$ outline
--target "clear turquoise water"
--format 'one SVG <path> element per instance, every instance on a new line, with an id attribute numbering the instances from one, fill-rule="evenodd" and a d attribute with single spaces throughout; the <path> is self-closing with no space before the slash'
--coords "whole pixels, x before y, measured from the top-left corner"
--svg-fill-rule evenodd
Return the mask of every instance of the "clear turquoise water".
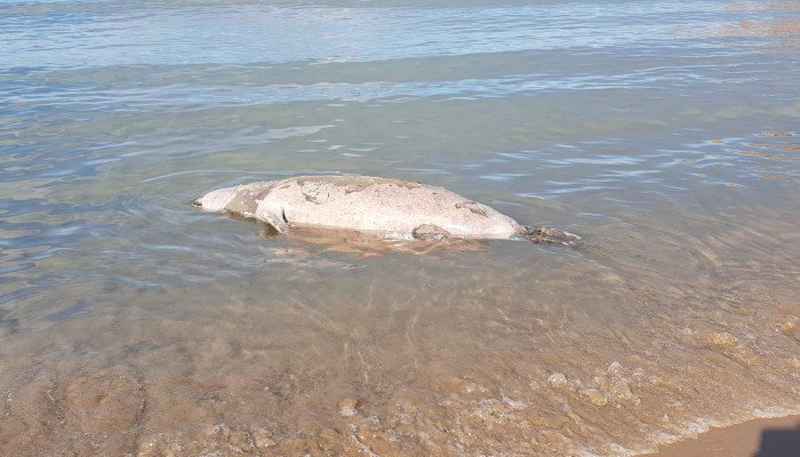
<path id="1" fill-rule="evenodd" d="M 800 5 L 796 2 L 666 1 L 434 1 L 285 2 L 65 1 L 23 3 L 4 0 L 0 2 L 0 390 L 8 399 L 0 411 L 0 449 L 24 455 L 145 455 L 153 449 L 178 455 L 232 454 L 231 436 L 265 429 L 277 444 L 244 452 L 345 455 L 366 446 L 379 455 L 507 455 L 621 454 L 623 449 L 642 450 L 705 425 L 796 411 L 800 405 L 797 318 L 800 314 L 797 216 L 800 173 Z M 331 239 L 320 245 L 261 237 L 257 226 L 195 212 L 188 202 L 210 189 L 243 182 L 309 173 L 351 173 L 381 175 L 441 185 L 496 207 L 525 223 L 556 225 L 584 235 L 586 243 L 576 251 L 513 243 L 488 243 L 475 252 L 362 256 Z M 335 408 L 341 397 L 361 400 L 360 415 L 342 418 Z M 91 389 L 119 393 L 106 403 L 80 400 Z M 556 387 L 548 381 L 554 373 L 564 374 L 570 384 Z M 223 422 L 233 434 L 205 432 Z"/>

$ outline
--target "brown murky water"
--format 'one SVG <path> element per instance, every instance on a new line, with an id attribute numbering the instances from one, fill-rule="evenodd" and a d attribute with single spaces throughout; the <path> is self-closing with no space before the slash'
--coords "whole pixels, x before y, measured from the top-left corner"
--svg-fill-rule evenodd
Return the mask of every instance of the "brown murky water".
<path id="1" fill-rule="evenodd" d="M 795 2 L 585 2 L 485 3 L 314 5 L 124 3 L 0 3 L 0 30 L 12 39 L 0 51 L 0 92 L 9 103 L 0 107 L 0 456 L 72 456 L 609 456 L 637 454 L 713 426 L 800 412 L 800 97 Z M 253 180 L 312 173 L 361 173 L 424 181 L 492 205 L 523 223 L 553 225 L 581 234 L 585 241 L 574 249 L 507 241 L 448 245 L 376 245 L 341 233 L 314 239 L 265 237 L 260 226 L 193 211 L 191 199 L 210 189 Z M 36 33 L 49 36 L 63 48 L 54 50 Z"/>

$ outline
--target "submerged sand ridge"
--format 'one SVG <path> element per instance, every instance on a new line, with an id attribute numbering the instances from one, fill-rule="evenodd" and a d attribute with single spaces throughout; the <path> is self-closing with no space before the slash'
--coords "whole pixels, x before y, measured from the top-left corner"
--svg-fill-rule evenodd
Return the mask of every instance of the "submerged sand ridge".
<path id="1" fill-rule="evenodd" d="M 179 290 L 140 292 L 124 287 L 93 293 L 79 285 L 61 292 L 63 302 L 89 293 L 101 298 L 88 314 L 62 321 L 31 320 L 38 311 L 32 304 L 12 335 L 5 332 L 0 353 L 0 387 L 4 398 L 0 420 L 0 447 L 21 456 L 68 455 L 196 456 L 279 455 L 623 455 L 706 428 L 709 424 L 741 421 L 755 415 L 786 414 L 800 408 L 796 281 L 799 276 L 789 217 L 763 209 L 729 216 L 740 222 L 722 231 L 703 231 L 711 220 L 687 215 L 654 225 L 636 218 L 595 227 L 588 245 L 577 252 L 534 248 L 513 258 L 503 254 L 506 243 L 491 244 L 487 251 L 355 259 L 356 269 L 330 266 L 355 262 L 349 254 L 323 254 L 331 265 L 264 269 L 248 277 Z M 326 286 L 309 289 L 306 284 L 319 281 Z M 686 223 L 697 236 L 686 239 Z"/>

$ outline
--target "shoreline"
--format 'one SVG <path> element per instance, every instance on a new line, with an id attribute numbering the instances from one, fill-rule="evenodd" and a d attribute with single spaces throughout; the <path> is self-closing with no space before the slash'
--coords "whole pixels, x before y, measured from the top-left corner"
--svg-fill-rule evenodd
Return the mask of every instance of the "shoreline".
<path id="1" fill-rule="evenodd" d="M 699 434 L 693 438 L 682 439 L 671 444 L 659 446 L 657 453 L 639 454 L 639 457 L 787 457 L 791 455 L 800 455 L 800 448 L 791 446 L 800 446 L 800 414 L 774 418 L 758 418 L 734 425 L 719 427 L 712 427 L 707 431 Z M 770 432 L 765 441 L 769 451 L 765 453 L 762 447 L 763 432 Z M 789 450 L 793 450 L 797 454 L 791 454 Z"/>

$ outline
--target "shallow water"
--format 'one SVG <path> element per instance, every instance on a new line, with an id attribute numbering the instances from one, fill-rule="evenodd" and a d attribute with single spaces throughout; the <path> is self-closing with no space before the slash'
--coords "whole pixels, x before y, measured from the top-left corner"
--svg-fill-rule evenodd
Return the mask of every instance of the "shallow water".
<path id="1" fill-rule="evenodd" d="M 703 1 L 554 1 L 524 2 L 380 0 L 363 2 L 73 1 L 19 3 L 2 0 L 0 4 L 0 416 L 0 455 L 30 456 L 425 455 L 626 455 L 715 425 L 800 411 L 800 88 L 800 3 Z M 392 252 L 324 238 L 315 242 L 265 237 L 257 225 L 193 211 L 190 201 L 210 188 L 316 172 L 375 174 L 445 186 L 531 224 L 554 225 L 583 235 L 584 243 L 575 250 L 513 242 L 479 243 L 428 252 Z"/>

